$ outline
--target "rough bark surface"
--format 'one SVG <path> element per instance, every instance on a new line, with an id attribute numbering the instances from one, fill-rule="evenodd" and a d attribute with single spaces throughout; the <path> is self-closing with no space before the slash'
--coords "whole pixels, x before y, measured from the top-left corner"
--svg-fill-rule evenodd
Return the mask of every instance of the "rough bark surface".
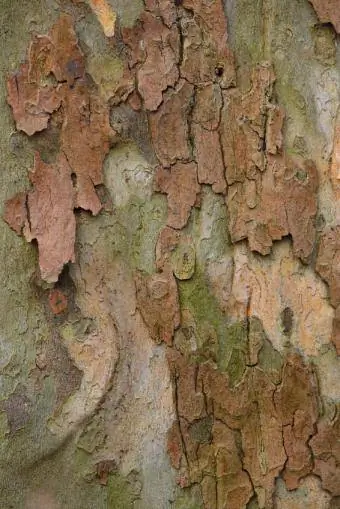
<path id="1" fill-rule="evenodd" d="M 0 507 L 31 509 L 154 509 L 333 509 L 339 506 L 340 487 L 340 339 L 339 72 L 339 2 L 334 0 L 236 1 L 208 0 L 50 0 L 27 2 L 5 2 L 1 13 L 5 36 L 1 88 L 2 229 L 4 266 L 1 270 L 0 314 Z"/>

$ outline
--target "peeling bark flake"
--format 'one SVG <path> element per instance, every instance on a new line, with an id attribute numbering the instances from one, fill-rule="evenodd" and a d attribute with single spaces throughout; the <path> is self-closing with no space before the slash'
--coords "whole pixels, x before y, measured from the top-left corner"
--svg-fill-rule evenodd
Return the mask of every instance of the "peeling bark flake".
<path id="1" fill-rule="evenodd" d="M 26 210 L 27 193 L 21 192 L 12 198 L 6 201 L 5 206 L 4 215 L 4 219 L 9 226 L 19 235 L 21 234 L 27 220 L 27 208 Z"/>
<path id="2" fill-rule="evenodd" d="M 73 210 L 75 205 L 74 198 L 74 191 L 71 176 L 71 170 L 65 157 L 62 154 L 54 165 L 48 165 L 43 162 L 38 154 L 36 154 L 34 167 L 29 176 L 34 189 L 28 193 L 27 203 L 29 219 L 24 230 L 24 234 L 27 241 L 37 240 L 39 251 L 39 263 L 42 279 L 48 282 L 56 282 L 63 267 L 66 263 L 75 259 L 74 251 L 75 233 L 76 224 Z"/>
<path id="3" fill-rule="evenodd" d="M 73 209 L 79 207 L 98 215 L 102 205 L 94 187 L 103 183 L 102 165 L 116 134 L 110 127 L 108 106 L 100 97 L 85 74 L 84 57 L 79 47 L 71 16 L 63 14 L 53 26 L 48 35 L 34 36 L 28 49 L 28 62 L 21 66 L 19 72 L 10 77 L 7 83 L 8 101 L 12 108 L 17 128 L 31 135 L 46 128 L 53 112 L 60 108 L 61 124 L 61 145 L 56 164 L 48 165 L 43 162 L 39 154 L 36 154 L 34 170 L 29 174 L 33 189 L 27 193 L 27 219 L 23 193 L 8 201 L 5 211 L 5 220 L 19 234 L 24 227 L 25 238 L 29 241 L 36 239 L 38 243 L 40 268 L 42 278 L 49 282 L 56 282 L 65 263 L 74 260 L 75 221 Z M 76 185 L 74 189 L 71 177 L 72 173 L 76 178 Z"/>
<path id="4" fill-rule="evenodd" d="M 309 0 L 313 6 L 316 12 L 318 17 L 322 23 L 332 23 L 337 33 L 340 33 L 340 4 L 339 0 Z"/>

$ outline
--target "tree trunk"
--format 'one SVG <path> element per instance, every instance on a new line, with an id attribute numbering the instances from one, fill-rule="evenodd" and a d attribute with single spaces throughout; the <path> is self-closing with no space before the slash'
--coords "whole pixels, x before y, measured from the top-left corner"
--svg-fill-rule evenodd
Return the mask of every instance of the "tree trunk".
<path id="1" fill-rule="evenodd" d="M 0 306 L 0 509 L 269 509 L 340 508 L 340 369 L 340 183 L 339 57 L 340 7 L 338 0 L 1 0 L 1 156 L 2 250 Z"/>

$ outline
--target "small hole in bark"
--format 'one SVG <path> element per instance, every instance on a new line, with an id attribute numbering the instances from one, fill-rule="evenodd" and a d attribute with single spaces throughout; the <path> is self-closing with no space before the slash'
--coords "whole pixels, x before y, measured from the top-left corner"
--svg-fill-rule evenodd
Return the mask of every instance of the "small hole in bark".
<path id="1" fill-rule="evenodd" d="M 71 178 L 73 186 L 74 187 L 78 186 L 77 185 L 77 177 L 76 173 L 72 172 L 71 174 Z"/>
<path id="2" fill-rule="evenodd" d="M 300 182 L 304 182 L 308 180 L 308 173 L 304 170 L 300 170 L 302 169 L 297 168 L 295 174 L 296 179 L 300 181 Z"/>
<path id="3" fill-rule="evenodd" d="M 281 316 L 281 324 L 282 322 L 283 333 L 288 336 L 291 334 L 292 329 L 293 325 L 293 321 L 294 315 L 292 309 L 288 307 L 287 307 L 282 311 Z"/>
<path id="4" fill-rule="evenodd" d="M 325 218 L 323 214 L 321 214 L 317 216 L 316 221 L 316 227 L 318 231 L 322 231 L 325 228 L 326 222 Z"/>
<path id="5" fill-rule="evenodd" d="M 215 73 L 217 77 L 222 77 L 222 76 L 224 72 L 224 67 L 221 65 L 217 65 L 215 68 Z"/>
<path id="6" fill-rule="evenodd" d="M 178 6 L 182 5 L 183 1 L 184 0 L 174 0 L 175 5 Z"/>

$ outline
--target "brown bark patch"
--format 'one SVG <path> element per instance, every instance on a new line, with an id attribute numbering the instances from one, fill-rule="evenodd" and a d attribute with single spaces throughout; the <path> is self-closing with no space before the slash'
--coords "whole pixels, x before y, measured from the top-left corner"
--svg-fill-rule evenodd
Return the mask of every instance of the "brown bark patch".
<path id="1" fill-rule="evenodd" d="M 297 355 L 293 355 L 288 358 L 283 371 L 283 377 L 281 386 L 275 394 L 274 400 L 282 421 L 283 429 L 284 444 L 288 459 L 283 473 L 283 477 L 286 483 L 288 489 L 296 489 L 299 485 L 299 481 L 312 471 L 313 463 L 311 451 L 308 445 L 308 441 L 314 433 L 314 429 L 318 416 L 317 386 L 313 374 L 309 368 L 303 364 L 302 359 Z"/>
<path id="2" fill-rule="evenodd" d="M 50 32 L 49 37 L 51 42 L 51 46 L 47 61 L 49 64 L 45 72 L 52 71 L 55 77 L 58 82 L 66 82 L 71 87 L 76 79 L 82 77 L 85 71 L 84 57 L 78 45 L 77 37 L 73 27 L 73 21 L 71 17 L 67 15 L 61 15 L 58 20 L 53 26 Z M 33 66 L 38 62 L 38 58 L 32 56 L 31 61 Z"/>
<path id="3" fill-rule="evenodd" d="M 77 179 L 76 192 L 77 190 L 76 205 L 97 215 L 101 209 L 101 204 L 94 187 L 103 183 L 103 177 L 102 168 L 105 157 L 109 151 L 114 132 L 110 129 L 108 109 L 96 92 L 91 91 L 85 78 L 76 82 L 73 88 L 65 90 L 63 102 L 64 110 L 64 119 L 61 131 L 61 150 L 65 155 L 71 168 Z"/>
<path id="4" fill-rule="evenodd" d="M 176 282 L 172 274 L 167 272 L 163 272 L 149 276 L 144 276 L 138 272 L 135 277 L 138 307 L 153 339 L 157 342 L 163 341 L 167 344 L 171 345 L 175 329 L 179 326 L 180 317 L 179 306 Z"/>
<path id="5" fill-rule="evenodd" d="M 173 15 L 174 5 L 157 4 L 153 1 L 149 1 L 147 6 L 148 10 L 143 12 L 137 25 L 131 29 L 122 29 L 123 40 L 130 50 L 130 64 L 135 67 L 137 84 L 137 88 L 144 102 L 145 109 L 151 111 L 156 111 L 163 99 L 163 93 L 168 87 L 172 87 L 178 82 L 179 76 L 178 66 L 180 55 L 180 37 L 177 24 L 172 21 Z M 160 13 L 166 15 L 167 23 L 166 23 Z"/>
<path id="6" fill-rule="evenodd" d="M 199 84 L 214 81 L 218 82 L 222 88 L 227 88 L 235 85 L 235 68 L 233 55 L 227 44 L 227 30 L 226 19 L 224 14 L 222 1 L 218 0 L 207 2 L 203 0 L 184 0 L 182 4 L 181 17 L 180 21 L 181 27 L 181 32 L 184 39 L 183 50 L 183 57 L 181 67 L 181 76 L 188 80 L 189 82 Z"/>
<path id="7" fill-rule="evenodd" d="M 241 382 L 232 388 L 227 376 L 219 371 L 211 362 L 196 364 L 172 348 L 167 353 L 175 387 L 175 403 L 177 411 L 177 420 L 168 434 L 168 448 L 172 464 L 179 472 L 179 479 L 186 478 L 189 483 L 201 483 L 206 508 L 216 508 L 216 492 L 219 507 L 226 503 L 236 509 L 245 508 L 248 502 L 256 491 L 260 507 L 271 507 L 276 478 L 282 470 L 289 489 L 297 488 L 300 480 L 313 470 L 312 454 L 307 442 L 315 432 L 315 424 L 318 418 L 317 391 L 313 373 L 297 354 L 288 357 L 284 365 L 282 382 L 277 386 L 270 380 L 270 366 L 248 368 Z"/>
<path id="8" fill-rule="evenodd" d="M 76 35 L 73 28 L 71 16 L 62 15 L 52 28 L 48 36 L 35 36 L 30 45 L 28 53 L 28 62 L 21 65 L 19 72 L 11 76 L 7 81 L 8 101 L 12 108 L 18 130 L 23 130 L 26 134 L 31 135 L 46 128 L 51 114 L 60 106 L 61 100 L 60 86 L 51 80 L 50 76 L 51 72 L 58 82 L 66 82 L 71 86 L 77 78 L 84 74 L 84 58 L 78 46 Z"/>
<path id="9" fill-rule="evenodd" d="M 296 158 L 290 159 L 281 154 L 283 112 L 279 107 L 268 102 L 272 92 L 272 87 L 275 79 L 271 68 L 263 64 L 254 71 L 252 89 L 243 96 L 237 89 L 224 94 L 225 105 L 223 109 L 220 128 L 222 145 L 226 167 L 226 178 L 229 185 L 227 203 L 230 214 L 230 232 L 233 243 L 248 237 L 250 249 L 265 255 L 269 253 L 273 242 L 289 234 L 292 236 L 294 253 L 306 262 L 312 254 L 315 238 L 315 227 L 314 222 L 317 210 L 317 196 L 318 180 L 317 171 L 313 162 Z"/>
<path id="10" fill-rule="evenodd" d="M 39 264 L 42 278 L 49 282 L 56 282 L 64 264 L 74 260 L 75 225 L 74 208 L 74 193 L 70 168 L 65 157 L 61 155 L 55 165 L 47 165 L 41 160 L 39 154 L 36 154 L 34 167 L 29 176 L 34 189 L 27 194 L 28 218 L 24 231 L 25 236 L 28 241 L 37 240 L 39 249 Z"/>
<path id="11" fill-rule="evenodd" d="M 321 236 L 319 246 L 316 264 L 316 270 L 327 283 L 330 291 L 330 299 L 331 303 L 336 309 L 333 328 L 333 335 L 332 339 L 338 354 L 340 354 L 340 272 L 340 227 L 326 229 Z"/>
<path id="12" fill-rule="evenodd" d="M 30 136 L 37 132 L 44 130 L 47 127 L 50 114 L 59 107 L 61 100 L 58 90 L 49 85 L 39 87 L 37 83 L 29 80 L 29 65 L 26 63 L 21 65 L 18 72 L 10 77 L 7 82 L 8 102 L 12 108 L 13 116 L 16 123 L 17 129 L 23 131 Z"/>
<path id="13" fill-rule="evenodd" d="M 334 496 L 340 496 L 340 485 L 339 481 L 340 477 L 340 418 L 338 414 L 336 418 L 332 423 L 324 417 L 317 425 L 317 434 L 311 439 L 310 443 L 314 456 L 314 470 L 315 474 L 321 477 L 323 488 L 329 491 Z"/>
<path id="14" fill-rule="evenodd" d="M 168 204 L 168 217 L 167 222 L 168 226 L 177 229 L 183 228 L 187 223 L 190 215 L 191 209 L 195 204 L 200 191 L 200 187 L 197 181 L 197 169 L 194 163 L 178 163 L 172 166 L 170 170 L 160 168 L 157 172 L 156 177 L 156 189 L 167 194 Z"/>
<path id="15" fill-rule="evenodd" d="M 143 26 L 143 36 L 140 43 L 145 47 L 145 59 L 137 71 L 137 87 L 140 94 L 144 100 L 145 108 L 151 111 L 156 110 L 161 103 L 163 98 L 162 94 L 167 88 L 175 85 L 179 77 L 178 65 L 179 57 L 179 33 L 176 25 L 172 25 L 168 28 L 161 20 L 146 12 L 141 19 Z"/>
<path id="16" fill-rule="evenodd" d="M 179 161 L 187 161 L 192 159 L 191 149 L 189 143 L 189 114 L 191 110 L 191 103 L 193 96 L 193 86 L 183 80 L 177 85 L 176 89 L 165 94 L 163 102 L 160 106 L 157 111 L 149 115 L 149 122 L 151 135 L 155 152 L 162 166 L 167 167 Z"/>
<path id="17" fill-rule="evenodd" d="M 53 314 L 57 315 L 63 313 L 67 308 L 68 304 L 66 296 L 61 291 L 57 289 L 53 289 L 50 293 L 48 299 L 50 308 Z"/>

